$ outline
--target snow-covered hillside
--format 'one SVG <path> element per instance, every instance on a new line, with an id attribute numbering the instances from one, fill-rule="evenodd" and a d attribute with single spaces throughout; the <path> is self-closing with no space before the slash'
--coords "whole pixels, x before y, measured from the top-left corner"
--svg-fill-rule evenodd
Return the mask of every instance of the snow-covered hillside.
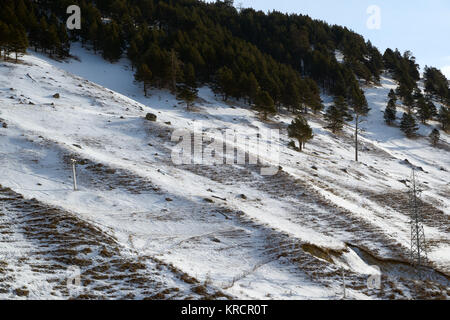
<path id="1" fill-rule="evenodd" d="M 342 136 L 336 137 L 326 130 L 320 116 L 309 115 L 315 136 L 302 154 L 288 148 L 286 127 L 292 119 L 290 114 L 277 115 L 272 121 L 262 122 L 256 113 L 239 103 L 224 103 L 206 87 L 200 90 L 200 99 L 190 112 L 168 92 L 153 90 L 149 98 L 144 97 L 141 88 L 133 82 L 133 73 L 125 60 L 111 64 L 76 45 L 71 52 L 79 58 L 65 62 L 57 62 L 40 55 L 26 55 L 21 64 L 1 63 L 0 68 L 0 191 L 0 261 L 0 278 L 0 297 L 17 296 L 17 289 L 29 290 L 28 297 L 63 298 L 68 294 L 64 288 L 67 267 L 78 266 L 85 296 L 116 297 L 146 298 L 225 297 L 259 299 L 336 299 L 342 296 L 342 269 L 346 270 L 347 294 L 355 299 L 430 297 L 448 297 L 450 280 L 450 184 L 450 137 L 442 133 L 440 146 L 433 149 L 426 137 L 436 124 L 420 127 L 421 138 L 407 140 L 398 128 L 385 126 L 383 116 L 389 90 L 397 85 L 386 75 L 382 79 L 382 86 L 365 88 L 371 110 L 361 141 L 361 163 L 353 162 L 352 128 L 348 127 Z M 198 130 L 201 126 L 208 136 L 220 138 L 219 131 L 230 128 L 241 134 L 270 128 L 280 129 L 279 154 L 265 154 L 264 161 L 281 168 L 275 176 L 264 176 L 257 165 L 175 165 L 171 157 L 176 141 L 171 141 L 172 132 L 179 129 Z M 430 279 L 416 288 L 412 269 L 408 264 L 410 230 L 406 182 L 411 174 L 411 165 L 417 167 L 425 204 L 425 232 L 429 246 L 430 265 L 426 270 Z M 366 285 L 367 277 L 379 273 L 375 265 L 381 267 L 383 290 L 369 289 Z M 70 158 L 78 159 L 78 191 L 73 191 Z M 80 243 L 65 246 L 64 236 L 67 231 Z M 59 260 L 58 250 L 71 250 L 72 259 Z M 39 236 L 46 219 L 52 219 L 52 230 Z M 121 264 L 138 266 L 120 277 Z M 22 211 L 33 212 L 33 208 L 43 208 L 36 217 L 23 215 Z M 156 122 L 145 121 L 146 113 L 155 113 L 158 117 Z M 59 242 L 47 244 L 45 234 Z M 47 268 L 32 267 L 48 260 Z M 102 255 L 103 249 L 115 253 Z M 49 272 L 57 265 L 56 273 Z"/>

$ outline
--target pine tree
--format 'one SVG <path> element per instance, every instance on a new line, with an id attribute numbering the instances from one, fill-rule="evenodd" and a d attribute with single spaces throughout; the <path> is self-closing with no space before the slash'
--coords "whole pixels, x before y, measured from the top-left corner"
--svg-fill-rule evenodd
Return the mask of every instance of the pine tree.
<path id="1" fill-rule="evenodd" d="M 300 93 L 297 87 L 293 82 L 289 81 L 286 88 L 284 95 L 283 100 L 284 105 L 289 109 L 287 110 L 291 109 L 293 113 L 294 112 L 298 110 L 301 100 Z"/>
<path id="2" fill-rule="evenodd" d="M 28 46 L 28 41 L 27 36 L 25 32 L 21 26 L 19 26 L 19 27 L 11 29 L 10 39 L 9 43 L 10 51 L 15 53 L 15 61 L 17 64 L 19 55 L 22 54 L 26 53 L 26 50 Z"/>
<path id="3" fill-rule="evenodd" d="M 414 105 L 414 99 L 412 95 L 413 94 L 407 94 L 403 99 L 403 101 L 405 105 L 408 109 L 409 113 Z"/>
<path id="4" fill-rule="evenodd" d="M 97 53 L 97 51 L 99 47 L 99 36 L 98 38 L 99 32 L 99 28 L 97 22 L 94 20 L 90 25 L 88 33 L 88 36 L 89 38 L 92 42 L 94 53 Z"/>
<path id="5" fill-rule="evenodd" d="M 198 92 L 195 72 L 194 67 L 192 63 L 188 63 L 184 65 L 183 74 L 183 83 L 177 87 L 177 98 L 185 101 L 187 109 L 189 110 L 193 103 L 198 97 Z"/>
<path id="6" fill-rule="evenodd" d="M 329 107 L 326 112 L 324 118 L 328 124 L 326 128 L 331 130 L 334 133 L 341 131 L 347 118 L 350 119 L 350 116 L 348 112 L 348 107 L 344 97 L 339 96 L 334 99 L 334 104 Z"/>
<path id="7" fill-rule="evenodd" d="M 170 52 L 170 88 L 174 93 L 177 88 L 176 86 L 179 73 L 180 73 L 180 67 L 181 63 L 178 57 L 178 55 L 176 51 L 172 48 Z"/>
<path id="8" fill-rule="evenodd" d="M 28 19 L 29 19 L 29 26 L 28 31 L 29 29 L 28 35 L 29 37 L 30 45 L 33 46 L 36 52 L 40 45 L 39 39 L 40 33 L 40 25 L 36 17 L 32 11 L 31 13 Z"/>
<path id="9" fill-rule="evenodd" d="M 405 133 L 405 135 L 409 138 L 413 137 L 418 129 L 415 118 L 409 113 L 404 113 L 401 121 L 400 126 L 401 131 Z"/>
<path id="10" fill-rule="evenodd" d="M 302 151 L 307 141 L 308 141 L 313 138 L 313 133 L 311 128 L 304 117 L 300 116 L 297 116 L 288 127 L 288 134 L 290 138 L 293 138 L 298 140 L 299 144 L 299 150 Z"/>
<path id="11" fill-rule="evenodd" d="M 423 97 L 420 97 L 417 101 L 416 106 L 418 110 L 418 116 L 422 123 L 422 124 L 426 124 L 426 121 L 432 118 L 433 114 L 433 111 L 429 103 L 427 103 Z"/>
<path id="12" fill-rule="evenodd" d="M 315 114 L 316 114 L 324 108 L 323 101 L 321 100 L 319 87 L 318 89 L 317 84 L 310 79 L 308 79 L 308 81 L 310 85 L 310 87 L 312 86 L 316 87 L 312 90 L 310 90 L 310 94 L 308 97 L 307 103 L 313 112 Z"/>
<path id="13" fill-rule="evenodd" d="M 435 95 L 438 97 L 440 97 L 442 102 L 449 98 L 450 94 L 450 89 L 448 83 L 448 81 L 441 71 L 435 68 L 425 66 L 424 78 L 425 78 L 425 91 L 431 95 Z"/>
<path id="14" fill-rule="evenodd" d="M 260 91 L 257 95 L 255 102 L 256 107 L 258 110 L 262 111 L 264 116 L 264 120 L 268 120 L 267 119 L 268 114 L 276 113 L 276 110 L 274 102 L 272 98 L 268 92 L 266 91 Z"/>
<path id="15" fill-rule="evenodd" d="M 390 100 L 394 100 L 395 102 L 397 101 L 397 97 L 394 90 L 392 89 L 391 89 L 388 95 L 388 96 Z"/>
<path id="16" fill-rule="evenodd" d="M 16 6 L 15 10 L 16 16 L 18 19 L 19 22 L 20 20 L 23 24 L 24 22 L 24 27 L 28 27 L 29 15 L 27 11 L 27 8 L 23 0 L 16 0 Z"/>
<path id="17" fill-rule="evenodd" d="M 435 127 L 430 134 L 429 137 L 432 144 L 435 148 L 438 144 L 440 139 L 440 132 Z"/>
<path id="18" fill-rule="evenodd" d="M 249 79 L 246 73 L 244 72 L 242 72 L 239 79 L 238 90 L 238 98 L 244 98 L 244 102 L 245 102 L 245 98 L 248 98 L 248 87 Z"/>
<path id="19" fill-rule="evenodd" d="M 384 112 L 384 118 L 386 122 L 388 125 L 392 125 L 393 123 L 396 119 L 396 104 L 394 99 L 393 101 L 392 97 L 389 101 L 387 106 Z"/>
<path id="20" fill-rule="evenodd" d="M 57 29 L 55 25 L 50 25 L 49 29 L 48 30 L 47 35 L 48 45 L 49 43 L 50 56 L 51 56 L 56 53 L 59 48 L 61 48 L 61 43 L 59 38 L 58 35 Z"/>
<path id="21" fill-rule="evenodd" d="M 219 88 L 223 95 L 223 100 L 226 101 L 232 93 L 234 84 L 233 74 L 232 70 L 227 67 L 222 67 L 224 68 L 219 69 L 216 74 L 217 84 Z"/>
<path id="22" fill-rule="evenodd" d="M 195 88 L 197 87 L 196 76 L 194 67 L 192 63 L 189 63 L 185 64 L 183 72 L 183 83 L 187 85 L 187 86 L 191 88 Z"/>
<path id="23" fill-rule="evenodd" d="M 438 115 L 438 111 L 435 105 L 432 101 L 430 97 L 428 97 L 427 99 L 426 97 L 426 102 L 430 111 L 431 114 L 431 118 Z"/>
<path id="24" fill-rule="evenodd" d="M 6 60 L 8 56 L 9 52 L 9 44 L 11 35 L 10 31 L 9 26 L 1 21 L 0 22 L 0 50 L 3 51 L 4 59 Z M 1 56 L 1 51 L 0 54 Z"/>
<path id="25" fill-rule="evenodd" d="M 38 37 L 40 45 L 41 48 L 44 53 L 49 49 L 50 45 L 48 38 L 48 24 L 45 17 L 43 15 L 40 20 L 39 27 L 39 35 Z"/>
<path id="26" fill-rule="evenodd" d="M 413 93 L 413 97 L 415 100 L 419 100 L 419 99 L 423 98 L 423 95 L 420 89 L 416 87 L 415 89 L 414 87 Z"/>
<path id="27" fill-rule="evenodd" d="M 145 64 L 143 64 L 139 66 L 135 75 L 135 79 L 138 81 L 143 82 L 144 86 L 144 93 L 146 97 L 147 95 L 147 90 L 151 83 L 152 77 L 153 76 L 151 71 L 147 64 L 143 63 Z"/>
<path id="28" fill-rule="evenodd" d="M 123 50 L 122 45 L 122 41 L 118 24 L 114 20 L 105 26 L 103 32 L 101 44 L 102 48 L 102 54 L 105 60 L 116 61 L 121 58 L 122 52 Z"/>
<path id="29" fill-rule="evenodd" d="M 307 114 L 308 110 L 308 103 L 311 98 L 311 93 L 305 81 L 297 81 L 297 85 L 299 94 L 300 94 L 300 98 L 298 102 L 297 107 L 299 111 L 305 114 Z M 293 110 L 296 111 L 298 110 Z"/>
<path id="30" fill-rule="evenodd" d="M 58 57 L 63 58 L 69 56 L 70 50 L 70 42 L 69 37 L 66 30 L 66 26 L 64 24 L 60 24 L 59 26 L 58 35 L 60 42 L 60 46 L 57 51 Z"/>
<path id="31" fill-rule="evenodd" d="M 260 87 L 258 81 L 255 76 L 253 72 L 252 71 L 249 75 L 248 80 L 248 93 L 249 99 L 250 104 L 255 103 L 255 100 L 260 89 Z"/>
<path id="32" fill-rule="evenodd" d="M 135 41 L 133 40 L 131 40 L 129 46 L 127 50 L 127 56 L 130 61 L 131 61 L 132 69 L 133 70 L 138 58 L 139 54 L 139 52 Z M 94 51 L 95 49 L 95 44 L 94 46 Z"/>
<path id="33" fill-rule="evenodd" d="M 450 131 L 450 108 L 448 107 L 442 106 L 439 112 L 439 120 L 441 123 L 442 129 L 447 132 Z"/>
<path id="34" fill-rule="evenodd" d="M 198 95 L 198 90 L 195 88 L 190 87 L 186 85 L 180 85 L 178 88 L 177 98 L 181 100 L 185 101 L 187 110 L 190 110 L 195 100 L 197 99 Z"/>

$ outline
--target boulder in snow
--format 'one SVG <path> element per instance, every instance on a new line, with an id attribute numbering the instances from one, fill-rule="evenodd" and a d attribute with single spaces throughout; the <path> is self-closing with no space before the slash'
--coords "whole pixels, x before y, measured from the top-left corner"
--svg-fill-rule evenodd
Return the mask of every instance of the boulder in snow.
<path id="1" fill-rule="evenodd" d="M 145 118 L 146 120 L 151 121 L 155 121 L 157 120 L 157 116 L 156 115 L 151 113 L 147 113 L 146 117 Z"/>

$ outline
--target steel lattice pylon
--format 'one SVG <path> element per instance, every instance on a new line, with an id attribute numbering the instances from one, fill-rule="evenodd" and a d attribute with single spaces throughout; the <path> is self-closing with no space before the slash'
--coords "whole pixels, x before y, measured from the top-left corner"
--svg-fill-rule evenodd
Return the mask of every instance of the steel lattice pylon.
<path id="1" fill-rule="evenodd" d="M 410 200 L 410 212 L 411 218 L 410 222 L 411 226 L 411 263 L 416 269 L 420 276 L 420 267 L 425 265 L 427 260 L 426 247 L 425 237 L 423 223 L 423 217 L 422 213 L 420 209 L 419 196 L 421 192 L 417 184 L 415 171 L 413 168 L 411 176 L 411 183 L 409 192 Z"/>

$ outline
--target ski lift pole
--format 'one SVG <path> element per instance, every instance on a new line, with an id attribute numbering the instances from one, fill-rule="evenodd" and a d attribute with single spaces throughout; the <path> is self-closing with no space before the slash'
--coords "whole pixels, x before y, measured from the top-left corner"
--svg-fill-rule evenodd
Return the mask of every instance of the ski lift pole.
<path id="1" fill-rule="evenodd" d="M 74 191 L 77 191 L 78 190 L 77 185 L 76 168 L 76 161 L 77 163 L 76 159 L 71 159 L 72 164 L 73 176 L 73 181 Z"/>

